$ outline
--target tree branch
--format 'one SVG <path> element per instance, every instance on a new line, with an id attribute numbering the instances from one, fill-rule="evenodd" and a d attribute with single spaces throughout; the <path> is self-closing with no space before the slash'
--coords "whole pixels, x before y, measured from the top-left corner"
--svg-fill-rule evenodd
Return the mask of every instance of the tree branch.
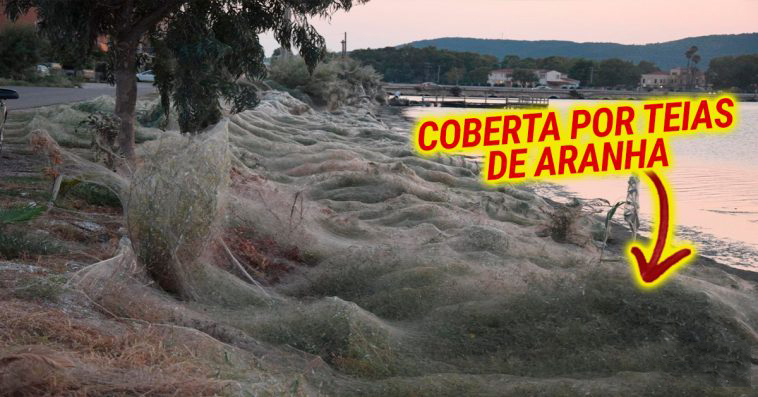
<path id="1" fill-rule="evenodd" d="M 169 0 L 136 22 L 132 27 L 122 38 L 122 40 L 130 41 L 137 40 L 153 26 L 172 11 L 176 9 L 186 2 L 186 0 Z"/>

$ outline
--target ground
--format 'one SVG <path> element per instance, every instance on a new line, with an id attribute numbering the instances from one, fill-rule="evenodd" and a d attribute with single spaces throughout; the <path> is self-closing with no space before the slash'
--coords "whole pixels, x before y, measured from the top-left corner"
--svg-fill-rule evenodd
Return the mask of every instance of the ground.
<path id="1" fill-rule="evenodd" d="M 208 252 L 212 258 L 191 268 L 214 276 L 207 263 L 240 277 L 222 288 L 167 292 L 159 278 L 149 276 L 123 239 L 125 222 L 118 200 L 90 184 L 66 185 L 54 206 L 48 210 L 52 180 L 48 159 L 29 149 L 29 125 L 58 129 L 80 111 L 67 106 L 45 111 L 11 113 L 7 145 L 0 160 L 0 219 L 4 219 L 0 249 L 0 386 L 33 395 L 74 393 L 96 395 L 331 395 L 406 396 L 471 395 L 689 395 L 750 396 L 758 313 L 755 276 L 701 259 L 660 290 L 642 294 L 631 281 L 620 254 L 626 235 L 617 232 L 602 262 L 589 234 L 591 219 L 576 228 L 550 223 L 551 204 L 523 188 L 482 189 L 476 175 L 478 165 L 462 158 L 421 159 L 407 151 L 407 125 L 395 126 L 395 116 L 354 108 L 332 113 L 317 112 L 287 94 L 267 92 L 259 108 L 230 118 L 206 136 L 193 139 L 178 137 L 142 145 L 150 171 L 134 176 L 135 197 L 155 205 L 148 211 L 137 206 L 137 220 L 183 232 L 167 214 L 185 205 L 187 196 L 203 199 L 206 180 L 193 178 L 211 166 L 228 167 L 229 186 L 218 185 L 228 202 L 221 219 L 209 214 L 206 220 L 228 223 Z M 91 160 L 88 140 L 58 131 L 70 151 Z M 233 146 L 234 160 L 221 162 L 213 148 L 227 146 Z M 149 156 L 149 148 L 170 153 L 171 157 Z M 160 185 L 148 185 L 156 175 L 168 178 Z M 221 241 L 241 263 L 235 267 Z M 180 248 L 194 255 L 192 243 Z M 240 267 L 255 280 L 248 283 Z"/>

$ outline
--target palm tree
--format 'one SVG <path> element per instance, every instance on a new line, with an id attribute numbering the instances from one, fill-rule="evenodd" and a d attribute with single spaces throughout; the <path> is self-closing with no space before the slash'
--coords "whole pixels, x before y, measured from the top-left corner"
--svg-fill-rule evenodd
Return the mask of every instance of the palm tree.
<path id="1" fill-rule="evenodd" d="M 691 84 L 693 72 L 692 67 L 692 61 L 696 64 L 700 61 L 701 58 L 699 54 L 697 54 L 698 50 L 698 46 L 692 46 L 685 52 L 685 56 L 687 59 L 688 81 L 688 89 Z"/>
<path id="2" fill-rule="evenodd" d="M 694 54 L 691 59 L 692 63 L 692 69 L 690 73 L 691 79 L 691 85 L 694 85 L 694 73 L 697 69 L 697 65 L 700 61 L 702 57 L 698 54 Z"/>

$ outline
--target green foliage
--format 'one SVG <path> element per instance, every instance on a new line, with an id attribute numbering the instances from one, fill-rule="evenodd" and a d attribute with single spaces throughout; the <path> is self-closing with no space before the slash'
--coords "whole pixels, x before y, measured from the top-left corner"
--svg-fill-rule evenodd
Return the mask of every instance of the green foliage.
<path id="1" fill-rule="evenodd" d="M 659 69 L 655 64 L 655 63 L 647 61 L 640 61 L 637 66 L 641 74 L 647 74 L 655 72 L 659 70 Z"/>
<path id="2" fill-rule="evenodd" d="M 0 225 L 5 224 L 19 223 L 29 221 L 34 219 L 41 215 L 44 211 L 44 207 L 38 206 L 22 206 L 24 207 L 6 208 L 0 208 Z"/>
<path id="3" fill-rule="evenodd" d="M 706 64 L 714 57 L 744 55 L 758 53 L 758 33 L 746 33 L 744 34 L 726 34 L 684 38 L 679 40 L 641 45 L 628 45 L 612 43 L 601 43 L 593 42 L 581 43 L 566 41 L 543 40 L 539 41 L 478 39 L 455 37 L 416 41 L 408 45 L 418 48 L 432 47 L 453 51 L 470 51 L 485 55 L 492 55 L 500 59 L 510 54 L 524 58 L 538 59 L 555 55 L 567 57 L 585 58 L 596 61 L 614 58 L 619 58 L 635 62 L 650 61 L 665 69 L 683 66 L 683 51 L 695 43 L 703 55 L 702 63 Z M 577 29 L 583 28 L 579 22 Z"/>
<path id="4" fill-rule="evenodd" d="M 91 205 L 117 208 L 121 208 L 121 202 L 118 196 L 108 188 L 96 184 L 88 183 L 78 183 L 68 189 L 66 193 L 67 196 L 81 199 Z M 63 195 L 63 190 L 60 194 Z"/>
<path id="5" fill-rule="evenodd" d="M 521 59 L 520 57 L 513 55 L 508 55 L 503 58 L 501 66 L 504 68 L 519 69 L 538 69 L 555 70 L 564 73 L 568 73 L 569 71 L 579 59 L 559 56 L 551 56 L 543 58 L 529 58 Z"/>
<path id="6" fill-rule="evenodd" d="M 29 26 L 17 26 L 11 25 L 0 30 L 0 68 L 0 76 L 15 79 L 22 79 L 29 74 L 28 70 L 36 65 L 41 60 L 44 43 L 42 39 L 38 36 L 34 28 Z"/>
<path id="7" fill-rule="evenodd" d="M 306 63 L 302 58 L 298 57 L 278 58 L 272 65 L 269 74 L 271 79 L 289 89 L 298 91 L 307 95 L 314 104 L 321 106 L 326 106 L 333 109 L 342 105 L 365 99 L 372 100 L 382 100 L 383 96 L 380 90 L 381 78 L 371 66 L 363 66 L 357 61 L 350 58 L 336 58 L 328 62 L 319 64 L 312 74 L 308 74 Z"/>
<path id="8" fill-rule="evenodd" d="M 453 82 L 457 85 L 459 81 L 463 78 L 465 74 L 465 70 L 461 68 L 455 67 L 453 68 L 452 68 L 447 72 L 445 76 L 447 81 L 449 82 Z"/>
<path id="9" fill-rule="evenodd" d="M 632 88 L 638 85 L 641 74 L 657 71 L 658 67 L 652 62 L 646 61 L 641 61 L 636 65 L 631 62 L 614 58 L 601 61 L 595 61 L 583 58 L 573 58 L 558 56 L 551 56 L 544 58 L 521 58 L 514 55 L 508 55 L 503 58 L 501 66 L 505 68 L 516 69 L 536 69 L 555 70 L 567 74 L 570 78 L 579 80 L 582 86 L 588 87 L 593 86 L 620 87 Z"/>
<path id="10" fill-rule="evenodd" d="M 302 2 L 287 0 L 266 1 L 262 0 L 170 0 L 159 2 L 148 0 L 70 0 L 5 0 L 5 13 L 14 19 L 33 7 L 37 10 L 41 31 L 69 55 L 83 59 L 90 53 L 98 36 L 108 35 L 111 39 L 113 79 L 117 85 L 126 86 L 133 84 L 137 66 L 137 48 L 142 38 L 148 35 L 156 53 L 156 85 L 161 93 L 161 102 L 167 116 L 172 102 L 177 111 L 180 128 L 184 132 L 197 132 L 217 122 L 222 115 L 220 100 L 227 100 L 235 113 L 251 107 L 258 103 L 254 85 L 244 83 L 242 78 L 257 79 L 265 76 L 264 53 L 257 36 L 263 31 L 273 31 L 275 38 L 286 48 L 297 47 L 309 69 L 313 70 L 326 53 L 324 40 L 308 21 L 314 17 L 324 17 L 340 10 L 347 10 L 364 0 L 317 0 Z M 117 112 L 123 120 L 133 116 L 135 99 L 123 89 L 117 101 Z M 124 120 L 120 130 L 130 138 L 135 127 Z M 133 146 L 119 148 L 128 156 L 132 156 Z"/>
<path id="11" fill-rule="evenodd" d="M 618 59 L 608 59 L 598 63 L 595 78 L 595 85 L 607 87 L 616 87 L 633 88 L 639 85 L 641 74 L 636 65 L 631 62 Z"/>
<path id="12" fill-rule="evenodd" d="M 518 83 L 522 87 L 538 81 L 539 79 L 535 74 L 533 70 L 521 69 L 517 69 L 513 71 L 512 80 Z"/>
<path id="13" fill-rule="evenodd" d="M 312 78 L 304 61 L 298 57 L 282 57 L 274 60 L 271 65 L 268 75 L 269 78 L 289 89 L 295 89 L 307 85 Z"/>
<path id="14" fill-rule="evenodd" d="M 585 59 L 577 59 L 569 69 L 567 73 L 570 78 L 575 79 L 580 81 L 582 86 L 589 86 L 594 83 L 594 79 L 593 75 L 596 68 L 596 63 L 593 61 Z"/>
<path id="15" fill-rule="evenodd" d="M 758 54 L 750 55 L 730 56 L 715 58 L 711 61 L 707 72 L 708 82 L 718 89 L 734 89 L 746 92 L 756 92 L 758 89 Z"/>
<path id="16" fill-rule="evenodd" d="M 372 49 L 356 50 L 351 52 L 351 57 L 363 63 L 371 66 L 379 73 L 383 75 L 385 81 L 401 83 L 418 83 L 432 81 L 437 81 L 438 71 L 440 79 L 439 83 L 448 84 L 481 84 L 486 83 L 489 71 L 498 67 L 499 63 L 496 57 L 469 52 L 458 52 L 438 49 L 433 47 L 417 48 L 407 46 L 398 48 L 390 47 L 379 49 Z M 460 69 L 456 72 L 449 73 L 455 69 Z"/>
<path id="17" fill-rule="evenodd" d="M 600 62 L 582 58 L 573 58 L 561 56 L 550 56 L 543 58 L 521 58 L 515 55 L 506 55 L 500 63 L 493 57 L 470 52 L 458 52 L 430 47 L 423 48 L 407 47 L 396 48 L 390 47 L 382 49 L 353 51 L 350 56 L 372 66 L 383 75 L 385 81 L 401 83 L 417 83 L 437 80 L 438 70 L 440 74 L 440 84 L 482 84 L 487 82 L 488 75 L 493 69 L 504 68 L 529 71 L 536 69 L 555 70 L 566 74 L 570 77 L 581 81 L 581 86 L 590 86 L 591 79 L 595 86 L 622 87 L 632 88 L 637 86 L 641 75 L 658 69 L 654 62 L 642 61 L 638 65 L 619 59 L 609 59 Z M 532 73 L 523 73 L 514 81 L 520 81 L 524 84 L 536 81 Z"/>
<path id="18" fill-rule="evenodd" d="M 272 8 L 257 1 L 208 1 L 187 3 L 168 18 L 166 24 L 160 25 L 154 29 L 151 39 L 160 56 L 154 69 L 164 108 L 168 110 L 169 96 L 173 100 L 182 132 L 196 132 L 216 123 L 223 113 L 218 99 L 222 98 L 230 104 L 234 113 L 253 107 L 258 103 L 255 86 L 241 78 L 256 79 L 266 76 L 266 69 L 263 63 L 264 51 L 258 40 L 258 33 L 272 28 L 278 41 L 288 48 L 293 45 L 298 47 L 308 71 L 313 71 L 318 63 L 326 54 L 324 40 L 308 22 L 306 18 L 285 19 L 283 13 L 285 5 L 289 6 L 288 2 L 277 2 Z M 290 10 L 297 16 L 324 15 L 337 9 L 350 9 L 353 1 L 322 0 L 300 4 Z"/>

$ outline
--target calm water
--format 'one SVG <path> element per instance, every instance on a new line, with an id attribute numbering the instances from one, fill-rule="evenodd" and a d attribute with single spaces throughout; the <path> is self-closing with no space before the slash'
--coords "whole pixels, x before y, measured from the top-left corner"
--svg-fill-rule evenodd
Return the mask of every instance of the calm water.
<path id="1" fill-rule="evenodd" d="M 758 103 L 740 103 L 740 115 L 736 129 L 732 133 L 673 139 L 672 144 L 676 165 L 665 176 L 674 187 L 674 191 L 670 193 L 677 204 L 676 208 L 677 238 L 694 242 L 698 247 L 699 253 L 736 267 L 758 271 Z M 570 196 L 586 198 L 604 198 L 612 202 L 625 200 L 628 177 L 609 177 L 562 181 L 558 184 L 541 184 L 534 187 L 541 194 L 560 198 Z M 646 183 L 641 183 L 640 199 L 644 231 L 653 203 Z M 407 114 L 411 119 L 430 112 L 441 113 L 461 110 L 457 109 L 423 108 L 408 108 Z M 591 101 L 551 100 L 551 107 L 564 111 L 577 104 L 587 105 Z"/>

